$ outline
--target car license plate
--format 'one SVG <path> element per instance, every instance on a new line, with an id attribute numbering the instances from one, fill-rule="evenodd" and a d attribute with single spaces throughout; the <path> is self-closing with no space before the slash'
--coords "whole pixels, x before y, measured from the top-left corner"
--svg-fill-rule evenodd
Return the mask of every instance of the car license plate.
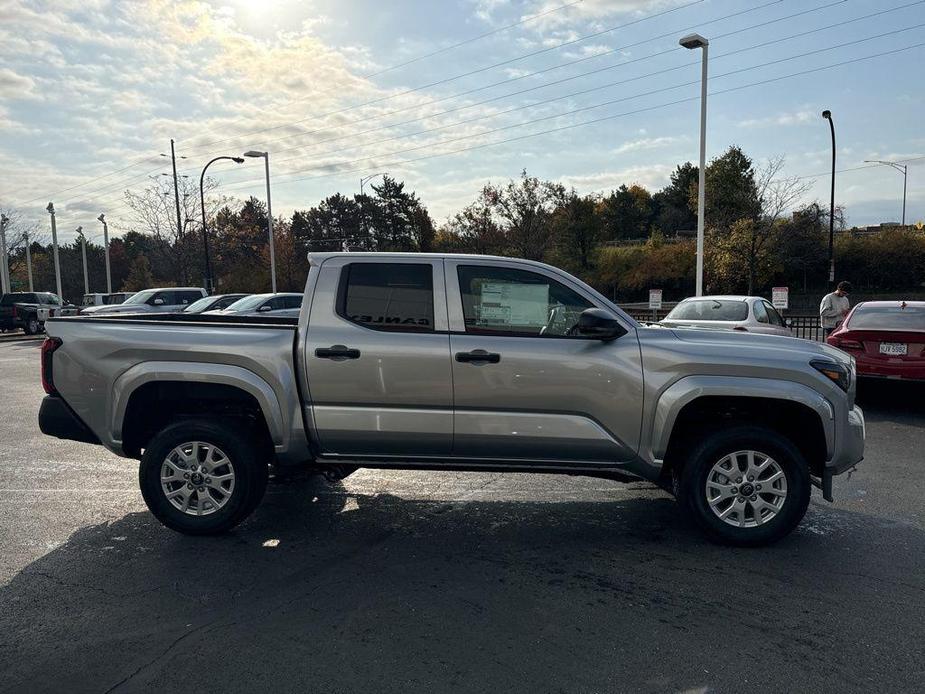
<path id="1" fill-rule="evenodd" d="M 905 356 L 907 353 L 907 344 L 901 343 L 881 343 L 879 350 L 881 354 L 896 356 Z"/>

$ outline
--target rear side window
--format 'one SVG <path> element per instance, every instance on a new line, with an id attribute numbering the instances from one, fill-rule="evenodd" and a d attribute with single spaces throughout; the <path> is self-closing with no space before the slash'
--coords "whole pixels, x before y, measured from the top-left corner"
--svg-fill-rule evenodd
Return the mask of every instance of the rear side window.
<path id="1" fill-rule="evenodd" d="M 289 296 L 283 297 L 283 308 L 288 309 L 301 308 L 303 296 Z"/>
<path id="2" fill-rule="evenodd" d="M 173 303 L 183 305 L 187 305 L 202 298 L 201 292 L 195 291 L 178 291 L 174 292 L 175 297 L 176 297 Z"/>
<path id="3" fill-rule="evenodd" d="M 769 318 L 768 313 L 763 303 L 759 301 L 754 303 L 754 309 L 756 320 L 761 323 L 769 323 Z"/>
<path id="4" fill-rule="evenodd" d="M 350 321 L 369 328 L 388 331 L 434 332 L 433 272 L 431 264 L 354 263 L 345 267 L 342 271 L 337 310 L 338 314 Z"/>
<path id="5" fill-rule="evenodd" d="M 738 300 L 725 300 L 708 299 L 683 302 L 675 307 L 665 319 L 688 320 L 742 321 L 748 318 L 748 307 L 746 302 Z"/>

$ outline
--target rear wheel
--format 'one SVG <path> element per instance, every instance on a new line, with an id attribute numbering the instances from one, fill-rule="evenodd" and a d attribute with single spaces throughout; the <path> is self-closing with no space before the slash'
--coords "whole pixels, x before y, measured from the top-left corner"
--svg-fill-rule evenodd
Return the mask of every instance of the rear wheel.
<path id="1" fill-rule="evenodd" d="M 40 330 L 40 324 L 36 317 L 30 317 L 26 322 L 23 329 L 26 335 L 32 335 L 37 334 Z"/>
<path id="2" fill-rule="evenodd" d="M 711 539 L 728 544 L 744 546 L 755 546 L 773 543 L 790 533 L 801 522 L 808 506 L 811 488 L 807 463 L 794 445 L 779 433 L 764 428 L 741 426 L 708 435 L 691 453 L 682 472 L 680 482 L 680 501 Z"/>
<path id="3" fill-rule="evenodd" d="M 245 519 L 258 505 L 266 489 L 268 468 L 263 448 L 253 436 L 229 425 L 210 420 L 191 420 L 170 425 L 154 436 L 143 454 L 139 468 L 139 478 L 142 494 L 150 511 L 167 527 L 186 534 L 205 535 L 225 532 Z"/>

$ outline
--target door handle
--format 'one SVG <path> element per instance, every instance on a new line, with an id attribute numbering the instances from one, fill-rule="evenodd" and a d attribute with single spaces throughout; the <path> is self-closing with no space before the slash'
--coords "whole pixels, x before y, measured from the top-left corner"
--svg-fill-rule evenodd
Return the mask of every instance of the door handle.
<path id="1" fill-rule="evenodd" d="M 501 355 L 497 353 L 490 353 L 484 350 L 477 349 L 470 352 L 456 352 L 455 357 L 456 361 L 462 363 L 478 363 L 482 362 L 489 363 L 500 363 Z"/>
<path id="2" fill-rule="evenodd" d="M 353 348 L 349 348 L 343 345 L 335 345 L 328 348 L 317 348 L 315 351 L 315 357 L 336 360 L 349 359 L 358 359 L 360 356 L 360 350 Z"/>

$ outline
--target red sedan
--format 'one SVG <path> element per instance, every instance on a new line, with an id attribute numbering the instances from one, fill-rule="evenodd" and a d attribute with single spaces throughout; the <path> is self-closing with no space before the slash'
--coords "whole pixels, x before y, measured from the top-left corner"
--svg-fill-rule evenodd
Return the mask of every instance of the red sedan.
<path id="1" fill-rule="evenodd" d="M 826 339 L 829 344 L 843 350 L 856 358 L 858 376 L 911 380 L 925 380 L 925 301 L 872 301 L 859 303 L 848 315 L 843 324 Z"/>

